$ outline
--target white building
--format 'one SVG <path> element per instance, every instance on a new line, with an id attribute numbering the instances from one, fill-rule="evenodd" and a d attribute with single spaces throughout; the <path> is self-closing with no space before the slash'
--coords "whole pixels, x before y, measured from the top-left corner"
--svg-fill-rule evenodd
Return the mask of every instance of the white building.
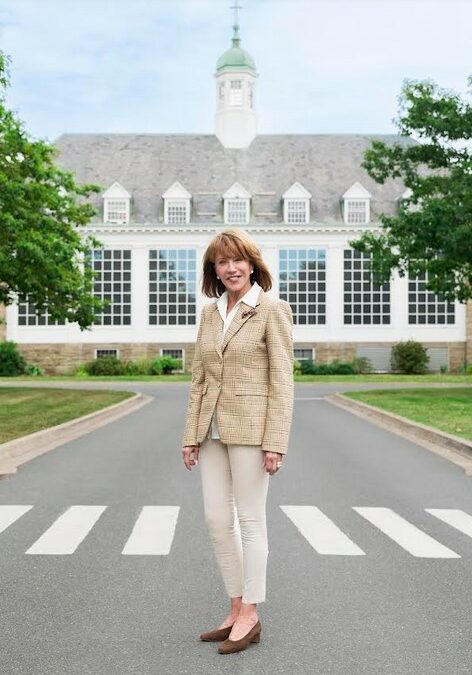
<path id="1" fill-rule="evenodd" d="M 98 273 L 94 293 L 113 302 L 90 329 L 82 332 L 76 324 L 53 325 L 46 315 L 38 317 L 27 303 L 7 307 L 6 339 L 15 340 L 28 360 L 45 367 L 47 372 L 68 373 L 74 365 L 109 352 L 128 359 L 167 353 L 183 358 L 185 370 L 189 372 L 202 304 L 214 301 L 202 296 L 200 289 L 202 255 L 210 239 L 218 231 L 232 224 L 246 229 L 259 245 L 275 280 L 271 293 L 289 301 L 293 309 L 295 357 L 327 362 L 337 357 L 345 361 L 357 355 L 369 356 L 378 370 L 388 370 L 392 343 L 413 338 L 428 347 L 432 370 L 443 364 L 454 370 L 472 358 L 472 304 L 446 303 L 424 291 L 424 280 L 394 277 L 381 288 L 372 287 L 367 261 L 351 248 L 348 241 L 358 239 L 363 231 L 379 228 L 378 213 L 394 213 L 405 187 L 396 180 L 378 186 L 360 166 L 373 135 L 257 135 L 256 94 L 257 69 L 251 56 L 241 48 L 236 24 L 231 48 L 218 59 L 215 76 L 216 92 L 215 134 L 65 134 L 56 140 L 62 166 L 75 172 L 77 181 L 104 185 L 103 195 L 90 197 L 101 213 L 85 230 L 93 232 L 106 248 L 93 252 L 93 264 Z M 399 137 L 383 135 L 384 142 L 409 142 Z"/>

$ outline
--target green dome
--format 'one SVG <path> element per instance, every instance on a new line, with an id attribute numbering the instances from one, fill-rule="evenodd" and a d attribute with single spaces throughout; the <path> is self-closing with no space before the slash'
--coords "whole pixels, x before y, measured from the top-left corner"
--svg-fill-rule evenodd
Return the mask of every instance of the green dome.
<path id="1" fill-rule="evenodd" d="M 226 67 L 235 68 L 248 68 L 255 71 L 256 69 L 255 63 L 251 56 L 247 52 L 237 45 L 234 45 L 223 54 L 217 61 L 216 69 L 219 70 Z"/>

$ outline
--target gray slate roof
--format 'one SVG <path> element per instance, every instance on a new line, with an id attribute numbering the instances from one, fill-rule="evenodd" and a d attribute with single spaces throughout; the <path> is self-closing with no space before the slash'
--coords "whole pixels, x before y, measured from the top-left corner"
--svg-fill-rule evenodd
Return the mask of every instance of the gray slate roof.
<path id="1" fill-rule="evenodd" d="M 282 222 L 282 195 L 296 180 L 312 194 L 310 222 L 342 223 L 341 196 L 355 181 L 359 181 L 372 195 L 370 220 L 377 221 L 376 212 L 394 213 L 396 205 L 395 200 L 405 191 L 402 182 L 390 180 L 383 185 L 376 184 L 360 166 L 364 152 L 374 138 L 389 143 L 413 143 L 410 139 L 396 135 L 302 134 L 259 135 L 246 150 L 225 149 L 215 135 L 171 134 L 63 134 L 54 142 L 60 153 L 57 163 L 74 172 L 79 183 L 91 182 L 100 184 L 104 191 L 116 180 L 132 195 L 131 223 L 163 223 L 163 201 L 161 196 L 175 181 L 179 181 L 192 195 L 191 221 L 197 223 L 222 222 L 222 194 L 237 180 L 252 194 L 252 223 Z M 89 198 L 101 211 L 102 197 L 98 194 Z M 94 221 L 102 221 L 99 215 Z"/>

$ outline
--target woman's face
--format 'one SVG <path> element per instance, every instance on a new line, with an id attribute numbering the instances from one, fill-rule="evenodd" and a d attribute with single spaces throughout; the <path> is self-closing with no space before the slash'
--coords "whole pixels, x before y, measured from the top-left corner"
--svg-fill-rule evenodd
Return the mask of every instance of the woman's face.
<path id="1" fill-rule="evenodd" d="M 229 292 L 235 293 L 243 290 L 247 290 L 251 287 L 250 275 L 253 270 L 253 266 L 251 262 L 241 257 L 236 253 L 231 256 L 221 253 L 216 256 L 215 263 L 215 272 Z"/>

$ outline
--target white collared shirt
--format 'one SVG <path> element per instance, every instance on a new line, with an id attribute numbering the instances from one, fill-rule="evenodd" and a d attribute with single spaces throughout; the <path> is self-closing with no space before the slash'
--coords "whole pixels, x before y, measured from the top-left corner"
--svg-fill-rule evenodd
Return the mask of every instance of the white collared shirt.
<path id="1" fill-rule="evenodd" d="M 255 280 L 250 289 L 246 293 L 245 295 L 238 300 L 227 316 L 226 316 L 228 301 L 228 293 L 226 289 L 216 303 L 219 312 L 223 320 L 222 342 L 229 326 L 237 311 L 239 304 L 243 301 L 255 309 L 261 287 Z M 216 417 L 214 413 L 213 415 L 211 423 L 211 438 L 219 439 L 220 438 L 216 423 Z"/>

